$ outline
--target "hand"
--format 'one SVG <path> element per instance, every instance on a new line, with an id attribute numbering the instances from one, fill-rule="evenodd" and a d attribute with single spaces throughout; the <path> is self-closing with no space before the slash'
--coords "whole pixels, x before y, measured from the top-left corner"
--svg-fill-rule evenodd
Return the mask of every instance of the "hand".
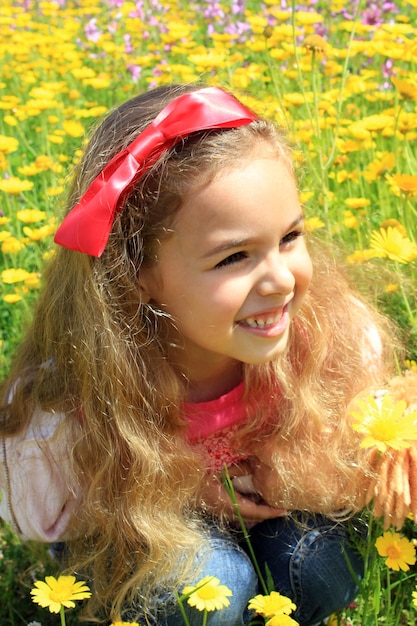
<path id="1" fill-rule="evenodd" d="M 266 520 L 286 515 L 286 510 L 279 508 L 269 506 L 259 498 L 256 494 L 244 495 L 235 489 L 234 494 L 236 506 L 232 501 L 228 494 L 226 489 L 222 483 L 221 476 L 217 474 L 207 475 L 201 494 L 201 508 L 227 521 L 238 521 L 239 519 L 236 509 L 237 507 L 244 521 L 248 523 L 257 523 Z M 231 479 L 248 476 L 250 472 L 249 465 L 243 463 L 229 467 L 229 475 Z"/>

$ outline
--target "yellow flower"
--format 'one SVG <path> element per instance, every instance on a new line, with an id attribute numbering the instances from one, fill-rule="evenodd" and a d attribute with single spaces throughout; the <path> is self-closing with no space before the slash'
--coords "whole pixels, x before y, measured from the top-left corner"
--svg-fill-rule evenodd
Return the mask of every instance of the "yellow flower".
<path id="1" fill-rule="evenodd" d="M 370 163 L 364 173 L 365 179 L 370 183 L 383 176 L 386 172 L 391 170 L 395 166 L 396 160 L 394 153 L 388 152 L 384 152 L 381 156 Z"/>
<path id="2" fill-rule="evenodd" d="M 380 114 L 376 114 L 363 118 L 358 124 L 368 131 L 374 132 L 384 130 L 386 127 L 393 126 L 394 120 L 391 116 Z"/>
<path id="3" fill-rule="evenodd" d="M 48 188 L 46 191 L 46 192 L 48 196 L 55 196 L 59 195 L 64 191 L 64 187 L 62 185 L 58 185 L 58 186 Z"/>
<path id="4" fill-rule="evenodd" d="M 374 250 L 368 249 L 361 250 L 357 250 L 350 255 L 346 256 L 346 262 L 350 264 L 361 264 L 371 259 L 381 256 L 379 253 Z"/>
<path id="5" fill-rule="evenodd" d="M 398 450 L 411 447 L 411 441 L 417 441 L 417 412 L 406 413 L 407 404 L 403 399 L 393 404 L 393 397 L 388 393 L 383 396 L 382 401 L 378 401 L 372 396 L 367 396 L 364 400 L 360 399 L 356 402 L 361 411 L 351 411 L 351 415 L 357 420 L 352 425 L 353 430 L 365 436 L 360 445 L 364 448 L 376 447 L 383 454 L 389 447 Z"/>
<path id="6" fill-rule="evenodd" d="M 36 222 L 42 220 L 46 217 L 46 212 L 36 209 L 21 209 L 23 210 L 17 211 L 16 216 L 18 220 L 24 223 L 31 223 Z"/>
<path id="7" fill-rule="evenodd" d="M 4 242 L 4 241 L 12 236 L 10 232 L 9 231 L 1 230 L 0 233 L 0 242 Z"/>
<path id="8" fill-rule="evenodd" d="M 5 254 L 15 254 L 19 252 L 24 248 L 24 244 L 16 238 L 11 236 L 4 240 L 1 246 L 1 251 Z"/>
<path id="9" fill-rule="evenodd" d="M 416 585 L 416 590 L 412 592 L 413 603 L 416 608 L 417 608 L 417 587 Z"/>
<path id="10" fill-rule="evenodd" d="M 399 291 L 399 284 L 397 283 L 389 283 L 385 286 L 384 291 L 386 293 L 394 293 Z"/>
<path id="11" fill-rule="evenodd" d="M 318 13 L 300 10 L 296 10 L 295 16 L 297 23 L 304 25 L 309 25 L 323 22 L 324 19 L 322 15 Z"/>
<path id="12" fill-rule="evenodd" d="M 66 133 L 67 134 L 72 137 L 76 138 L 81 137 L 85 134 L 85 130 L 81 123 L 77 121 L 72 120 L 68 120 L 63 122 L 63 128 Z"/>
<path id="13" fill-rule="evenodd" d="M 10 194 L 18 194 L 24 191 L 30 190 L 33 186 L 32 182 L 26 180 L 22 180 L 16 177 L 11 177 L 0 181 L 0 190 Z"/>
<path id="14" fill-rule="evenodd" d="M 397 571 L 401 570 L 406 571 L 410 569 L 409 566 L 416 563 L 415 548 L 411 541 L 396 532 L 387 531 L 380 537 L 376 540 L 375 545 L 379 555 L 386 558 L 385 563 L 388 567 Z"/>
<path id="15" fill-rule="evenodd" d="M 81 600 L 91 597 L 91 593 L 88 586 L 82 581 L 76 582 L 75 576 L 66 576 L 62 575 L 57 578 L 50 576 L 46 576 L 45 581 L 36 581 L 34 587 L 31 592 L 33 602 L 37 603 L 42 607 L 48 607 L 51 613 L 59 613 L 62 607 L 71 608 L 75 607 L 74 600 Z"/>
<path id="16" fill-rule="evenodd" d="M 406 238 L 407 234 L 405 227 L 396 219 L 394 218 L 390 218 L 385 220 L 380 224 L 381 228 L 388 229 L 386 228 L 391 227 L 395 228 Z"/>
<path id="17" fill-rule="evenodd" d="M 257 613 L 267 618 L 284 614 L 287 615 L 297 608 L 296 606 L 288 597 L 284 596 L 277 592 L 273 591 L 268 595 L 258 595 L 249 601 L 248 607 Z"/>
<path id="18" fill-rule="evenodd" d="M 374 231 L 371 235 L 370 242 L 370 248 L 378 252 L 381 256 L 400 263 L 407 263 L 412 261 L 417 258 L 417 248 L 416 244 L 402 234 L 398 228 L 389 226 L 386 228 L 382 228 L 378 231 Z"/>
<path id="19" fill-rule="evenodd" d="M 109 625 L 111 626 L 138 626 L 140 625 L 136 622 L 131 622 L 119 621 L 115 621 L 117 622 L 111 622 L 113 623 Z"/>
<path id="20" fill-rule="evenodd" d="M 392 82 L 399 92 L 403 98 L 412 100 L 417 99 L 417 84 L 401 79 L 395 77 L 391 78 Z"/>
<path id="21" fill-rule="evenodd" d="M 20 268 L 16 269 L 12 268 L 8 269 L 2 271 L 1 277 L 2 281 L 6 284 L 13 284 L 17 282 L 22 282 L 26 280 L 29 276 L 29 272 L 27 270 Z"/>
<path id="22" fill-rule="evenodd" d="M 317 216 L 312 217 L 305 220 L 304 225 L 307 231 L 310 232 L 321 228 L 325 226 L 324 222 Z"/>
<path id="23" fill-rule="evenodd" d="M 228 607 L 230 603 L 228 596 L 232 596 L 232 592 L 226 585 L 221 585 L 219 579 L 213 576 L 207 575 L 194 586 L 186 586 L 183 590 L 183 594 L 190 594 L 187 601 L 190 606 L 194 606 L 198 611 L 210 611 L 219 610 L 225 607 Z"/>
<path id="24" fill-rule="evenodd" d="M 39 241 L 44 239 L 49 236 L 55 232 L 56 228 L 53 224 L 49 225 L 45 225 L 39 228 L 34 229 L 27 226 L 23 226 L 23 232 L 30 240 L 35 241 Z"/>
<path id="25" fill-rule="evenodd" d="M 311 34 L 304 39 L 303 46 L 307 51 L 313 52 L 317 54 L 324 54 L 328 45 L 327 41 L 321 36 L 317 34 Z"/>
<path id="26" fill-rule="evenodd" d="M 417 175 L 396 174 L 392 176 L 394 182 L 399 189 L 405 193 L 413 193 L 417 192 Z"/>
<path id="27" fill-rule="evenodd" d="M 22 296 L 16 293 L 12 293 L 14 294 L 7 294 L 2 297 L 3 301 L 9 304 L 14 304 L 22 300 Z"/>
<path id="28" fill-rule="evenodd" d="M 9 154 L 17 150 L 19 143 L 17 139 L 13 137 L 2 135 L 0 135 L 0 152 L 2 152 L 6 154 Z"/>
<path id="29" fill-rule="evenodd" d="M 25 279 L 24 284 L 27 288 L 32 289 L 36 289 L 39 287 L 40 277 L 38 273 L 34 272 L 28 274 L 27 278 Z"/>
<path id="30" fill-rule="evenodd" d="M 344 218 L 343 222 L 344 224 L 347 228 L 356 229 L 358 226 L 358 220 L 356 216 L 350 211 L 345 211 L 344 214 Z"/>
<path id="31" fill-rule="evenodd" d="M 371 203 L 369 199 L 361 197 L 351 197 L 345 199 L 345 204 L 350 208 L 354 209 L 358 209 L 363 208 L 370 205 Z"/>

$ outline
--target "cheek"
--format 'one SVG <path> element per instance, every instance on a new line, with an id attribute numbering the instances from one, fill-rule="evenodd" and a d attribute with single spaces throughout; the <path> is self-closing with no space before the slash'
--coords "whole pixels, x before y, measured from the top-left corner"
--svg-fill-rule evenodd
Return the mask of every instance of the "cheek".
<path id="1" fill-rule="evenodd" d="M 216 283 L 211 283 L 208 287 L 206 294 L 207 301 L 213 309 L 212 313 L 217 310 L 219 312 L 219 316 L 230 314 L 234 315 L 241 306 L 250 290 L 244 282 L 235 278 L 234 280 L 225 281 L 220 284 Z"/>
<path id="2" fill-rule="evenodd" d="M 299 291 L 303 292 L 303 296 L 308 288 L 311 282 L 313 273 L 313 268 L 312 263 L 310 257 L 306 250 L 304 256 L 300 257 L 296 265 L 293 269 L 293 271 Z"/>

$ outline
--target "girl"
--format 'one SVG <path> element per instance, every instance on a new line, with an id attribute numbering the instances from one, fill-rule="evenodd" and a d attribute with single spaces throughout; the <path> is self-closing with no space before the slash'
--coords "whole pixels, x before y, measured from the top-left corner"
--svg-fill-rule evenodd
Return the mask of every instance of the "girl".
<path id="1" fill-rule="evenodd" d="M 309 517 L 303 526 L 285 512 L 293 509 L 329 514 L 348 507 L 357 511 L 364 499 L 357 487 L 358 460 L 345 416 L 348 403 L 362 389 L 383 376 L 379 323 L 314 244 L 308 252 L 290 152 L 282 131 L 256 115 L 223 89 L 172 85 L 138 96 L 112 112 L 92 136 L 75 176 L 68 202 L 69 211 L 55 237 L 60 247 L 45 273 L 45 284 L 30 327 L 22 343 L 5 386 L 1 424 L 3 470 L 1 513 L 25 537 L 52 542 L 65 540 L 70 566 L 89 573 L 95 587 L 90 609 L 112 619 L 143 617 L 158 624 L 179 625 L 183 623 L 171 592 L 210 573 L 233 590 L 230 607 L 209 615 L 209 626 L 248 624 L 247 601 L 258 591 L 255 571 L 236 537 L 217 521 L 233 522 L 236 511 L 221 482 L 224 465 L 235 482 L 237 504 L 244 519 L 251 524 L 251 536 L 260 567 L 267 563 L 278 590 L 297 603 L 296 619 L 304 626 L 310 625 L 349 602 L 357 592 L 351 569 L 360 576 L 361 560 L 347 541 L 348 527 L 327 517 Z M 191 625 L 200 621 L 188 607 Z"/>

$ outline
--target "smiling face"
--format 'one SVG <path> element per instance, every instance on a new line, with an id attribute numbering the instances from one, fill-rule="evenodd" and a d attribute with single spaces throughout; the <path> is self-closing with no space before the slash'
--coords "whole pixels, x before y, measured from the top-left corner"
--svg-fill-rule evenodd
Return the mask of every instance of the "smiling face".
<path id="1" fill-rule="evenodd" d="M 186 195 L 180 208 L 169 225 L 169 234 L 160 244 L 155 265 L 141 270 L 141 286 L 147 299 L 172 317 L 181 340 L 181 347 L 176 357 L 182 369 L 194 382 L 218 372 L 218 376 L 225 376 L 239 363 L 258 364 L 270 361 L 283 352 L 287 345 L 290 325 L 300 306 L 310 283 L 312 268 L 303 235 L 303 218 L 294 177 L 287 164 L 273 153 L 267 143 L 264 149 L 256 152 L 240 166 L 219 175 Z M 179 341 L 176 333 L 172 341 Z"/>

